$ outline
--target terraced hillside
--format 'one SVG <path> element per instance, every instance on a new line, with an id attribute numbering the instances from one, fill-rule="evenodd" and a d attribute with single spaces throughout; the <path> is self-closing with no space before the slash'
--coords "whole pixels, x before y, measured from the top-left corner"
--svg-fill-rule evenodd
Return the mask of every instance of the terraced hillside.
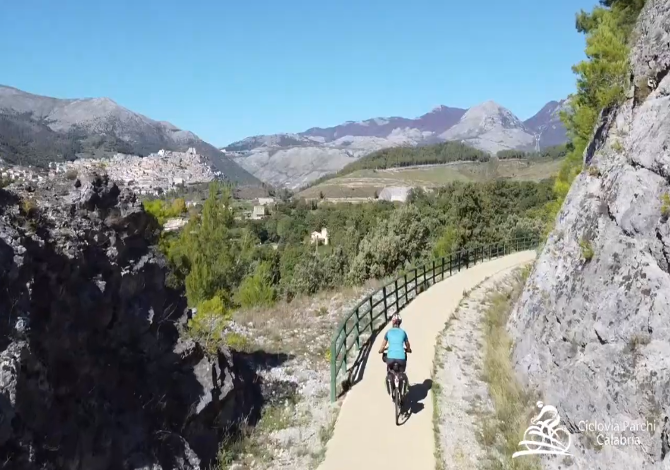
<path id="1" fill-rule="evenodd" d="M 481 182 L 502 178 L 523 181 L 538 181 L 556 175 L 560 169 L 563 159 L 548 159 L 530 160 L 511 159 L 507 160 L 492 160 L 488 162 L 460 162 L 438 165 L 418 166 L 377 170 L 365 169 L 324 181 L 299 193 L 298 197 L 311 198 L 364 198 L 373 197 L 386 187 L 397 186 L 406 186 L 432 188 L 439 187 L 454 181 Z"/>

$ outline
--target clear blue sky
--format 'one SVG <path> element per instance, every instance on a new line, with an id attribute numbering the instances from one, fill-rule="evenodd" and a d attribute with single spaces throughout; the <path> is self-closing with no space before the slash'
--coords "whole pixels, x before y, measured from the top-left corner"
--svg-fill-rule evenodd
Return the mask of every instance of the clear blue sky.
<path id="1" fill-rule="evenodd" d="M 595 0 L 333 0 L 99 0 L 34 0 L 22 1 L 0 0 L 0 83 L 34 93 L 65 98 L 106 96 L 131 109 L 158 120 L 167 120 L 219 146 L 255 134 L 301 131 L 313 126 L 327 127 L 346 121 L 382 116 L 416 117 L 441 104 L 466 108 L 491 98 L 526 120 L 548 101 L 563 98 L 574 89 L 575 79 L 569 67 L 583 58 L 584 39 L 574 28 L 575 12 L 593 7 Z"/>

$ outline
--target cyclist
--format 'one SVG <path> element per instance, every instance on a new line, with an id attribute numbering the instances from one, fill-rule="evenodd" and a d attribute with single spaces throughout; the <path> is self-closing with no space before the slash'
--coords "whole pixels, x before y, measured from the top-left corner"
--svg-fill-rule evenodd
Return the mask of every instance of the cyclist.
<path id="1" fill-rule="evenodd" d="M 407 353 L 411 353 L 411 349 L 407 333 L 400 326 L 403 320 L 397 313 L 392 316 L 392 328 L 386 332 L 383 343 L 378 353 L 383 354 L 386 347 L 388 346 L 388 350 L 385 359 L 383 355 L 382 359 L 385 360 L 387 367 L 387 376 L 394 364 L 398 364 L 398 368 L 402 374 L 407 386 L 407 378 L 405 374 L 407 359 Z"/>

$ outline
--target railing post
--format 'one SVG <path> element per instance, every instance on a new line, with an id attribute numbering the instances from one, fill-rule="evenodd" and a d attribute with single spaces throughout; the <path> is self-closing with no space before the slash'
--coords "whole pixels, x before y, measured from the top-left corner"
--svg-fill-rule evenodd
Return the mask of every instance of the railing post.
<path id="1" fill-rule="evenodd" d="M 399 310 L 399 298 L 398 283 L 398 279 L 397 277 L 394 281 L 395 293 L 395 312 L 396 314 Z"/>
<path id="2" fill-rule="evenodd" d="M 383 288 L 383 294 L 384 312 L 384 316 L 387 322 L 388 320 L 388 314 L 387 297 L 386 284 Z"/>
<path id="3" fill-rule="evenodd" d="M 450 276 L 452 275 L 453 265 L 453 253 L 450 253 L 449 258 L 449 272 Z"/>
<path id="4" fill-rule="evenodd" d="M 404 277 L 404 288 L 405 302 L 404 306 L 406 306 L 408 302 L 408 294 L 407 279 L 407 275 L 405 272 Z"/>
<path id="5" fill-rule="evenodd" d="M 330 361 L 331 369 L 331 389 L 330 398 L 331 402 L 335 402 L 337 393 L 336 392 L 336 386 L 337 388 L 336 379 L 337 376 L 336 371 L 337 362 L 336 364 L 336 352 L 337 336 L 331 343 L 331 351 L 330 349 L 331 355 Z"/>
<path id="6" fill-rule="evenodd" d="M 347 340 L 348 336 L 347 329 L 347 323 L 345 320 L 343 327 L 343 336 L 344 334 L 343 342 L 343 360 L 345 371 L 347 370 L 348 360 L 347 362 L 348 349 Z"/>
<path id="7" fill-rule="evenodd" d="M 445 259 L 444 255 L 441 259 L 441 280 L 444 280 L 445 268 Z"/>
<path id="8" fill-rule="evenodd" d="M 354 325 L 355 341 L 355 345 L 356 343 L 357 350 L 360 350 L 360 336 L 359 325 L 360 319 L 359 315 L 360 313 L 358 308 L 356 308 L 355 313 L 356 321 Z M 372 296 L 369 298 L 372 299 Z"/>
<path id="9" fill-rule="evenodd" d="M 465 266 L 467 270 L 469 267 L 469 258 L 470 258 L 469 254 L 469 250 L 466 250 L 465 253 Z"/>
<path id="10" fill-rule="evenodd" d="M 435 269 L 436 265 L 435 266 L 435 261 L 433 258 L 432 265 L 432 270 L 431 279 L 433 284 L 435 283 L 435 279 L 436 275 Z"/>

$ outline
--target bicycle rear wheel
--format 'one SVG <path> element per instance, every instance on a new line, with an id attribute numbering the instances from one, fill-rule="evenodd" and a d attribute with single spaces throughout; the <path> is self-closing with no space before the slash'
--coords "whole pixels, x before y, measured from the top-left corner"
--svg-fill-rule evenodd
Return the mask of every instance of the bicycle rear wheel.
<path id="1" fill-rule="evenodd" d="M 395 408 L 395 417 L 396 425 L 400 425 L 400 418 L 402 410 L 402 395 L 401 390 L 396 389 L 394 398 Z"/>

